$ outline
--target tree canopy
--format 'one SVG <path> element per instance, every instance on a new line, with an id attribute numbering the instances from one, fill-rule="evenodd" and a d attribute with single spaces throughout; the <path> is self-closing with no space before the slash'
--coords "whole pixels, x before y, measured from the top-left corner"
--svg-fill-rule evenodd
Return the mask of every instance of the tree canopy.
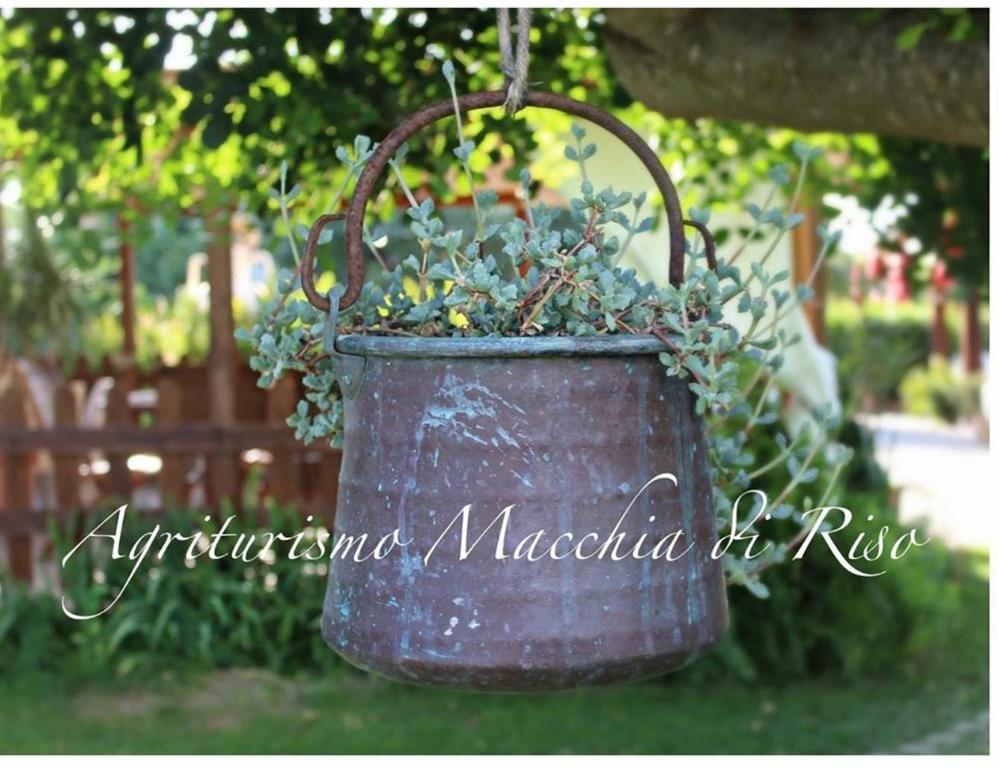
<path id="1" fill-rule="evenodd" d="M 436 10 L 414 11 L 336 9 L 284 10 L 242 9 L 182 11 L 131 9 L 108 11 L 83 9 L 55 12 L 15 12 L 3 22 L 0 49 L 5 129 L 0 135 L 5 156 L 18 159 L 36 199 L 130 195 L 149 190 L 161 205 L 167 197 L 188 206 L 213 187 L 260 193 L 273 183 L 281 160 L 288 162 L 296 178 L 319 178 L 335 165 L 335 149 L 360 134 L 383 136 L 407 113 L 447 96 L 447 86 L 437 73 L 445 54 L 464 66 L 464 82 L 470 90 L 501 86 L 493 12 Z M 629 100 L 608 76 L 586 11 L 540 13 L 533 34 L 533 76 L 553 89 L 606 105 Z M 182 70 L 168 70 L 163 63 L 177 39 L 191 45 Z M 436 148 L 430 137 L 426 146 L 413 148 L 417 159 L 432 161 Z"/>
<path id="2" fill-rule="evenodd" d="M 464 90 L 495 88 L 502 84 L 493 11 L 468 9 L 94 10 L 8 10 L 0 19 L 0 158 L 22 181 L 24 201 L 40 211 L 127 210 L 136 217 L 239 203 L 263 212 L 283 160 L 306 191 L 305 210 L 322 205 L 337 182 L 336 150 L 361 133 L 378 139 L 412 111 L 448 95 L 439 64 L 448 57 L 458 65 Z M 981 150 L 925 141 L 927 136 L 975 142 L 981 114 L 978 59 L 987 39 L 978 13 L 915 12 L 911 13 L 670 11 L 652 9 L 639 11 L 538 10 L 531 33 L 531 82 L 613 110 L 657 138 L 665 162 L 681 163 L 691 177 L 703 180 L 696 204 L 737 200 L 798 134 L 790 128 L 866 131 L 849 135 L 825 133 L 809 139 L 832 150 L 815 177 L 815 188 L 857 194 L 867 201 L 913 191 L 925 203 L 899 225 L 919 236 L 927 253 L 953 238 L 955 216 L 976 239 L 985 228 L 984 199 L 973 184 L 942 184 L 939 169 L 961 162 L 983 174 L 988 165 Z M 755 80 L 765 69 L 746 56 L 774 56 L 772 37 L 784 43 L 813 47 L 834 39 L 842 56 L 809 58 L 808 81 L 792 84 L 837 115 L 849 110 L 830 83 L 857 89 L 858 106 L 872 95 L 847 52 L 879 39 L 884 50 L 866 61 L 885 67 L 881 79 L 929 84 L 929 98 L 966 109 L 969 135 L 927 129 L 923 121 L 905 118 L 890 133 L 912 132 L 896 146 L 870 135 L 886 128 L 875 109 L 855 108 L 847 122 L 824 118 L 818 106 L 803 107 L 774 83 L 768 90 Z M 522 122 L 487 113 L 476 117 L 472 131 L 502 132 L 506 148 L 529 149 L 532 139 Z M 441 134 L 429 131 L 411 149 L 413 162 L 438 171 L 453 160 Z M 973 64 L 957 78 L 932 76 L 946 60 Z M 719 78 L 746 94 L 741 103 L 711 85 Z M 979 250 L 967 248 L 966 266 L 987 266 Z M 481 141 L 495 160 L 505 146 Z M 934 159 L 931 164 L 905 163 L 916 156 Z M 429 183 L 443 185 L 442 174 L 430 174 Z M 719 97 L 732 109 L 711 107 Z M 724 37 L 724 56 L 714 55 Z M 635 104 L 632 94 L 656 111 Z M 764 129 L 744 120 L 777 126 Z M 974 267 L 961 272 L 975 280 Z"/>

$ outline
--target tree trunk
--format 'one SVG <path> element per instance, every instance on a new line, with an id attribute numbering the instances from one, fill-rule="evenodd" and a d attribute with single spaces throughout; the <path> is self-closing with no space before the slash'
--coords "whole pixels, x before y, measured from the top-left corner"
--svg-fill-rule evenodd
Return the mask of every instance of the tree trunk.
<path id="1" fill-rule="evenodd" d="M 613 69 L 632 96 L 667 116 L 688 118 L 709 117 L 794 128 L 805 131 L 867 132 L 981 146 L 988 143 L 988 39 L 948 40 L 945 30 L 927 30 L 914 48 L 902 52 L 895 43 L 900 32 L 926 19 L 928 11 L 888 11 L 871 21 L 855 10 L 821 10 L 627 9 L 608 9 L 603 33 Z"/>

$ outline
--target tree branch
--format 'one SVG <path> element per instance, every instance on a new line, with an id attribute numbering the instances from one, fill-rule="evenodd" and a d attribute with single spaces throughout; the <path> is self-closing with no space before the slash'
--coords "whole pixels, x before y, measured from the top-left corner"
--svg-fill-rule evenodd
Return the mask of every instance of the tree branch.
<path id="1" fill-rule="evenodd" d="M 980 146 L 988 144 L 988 38 L 949 41 L 945 30 L 928 30 L 910 51 L 899 50 L 896 41 L 900 32 L 925 19 L 928 11 L 887 11 L 870 20 L 853 10 L 824 10 L 626 9 L 607 9 L 604 36 L 612 67 L 632 96 L 667 116 L 687 118 L 710 117 L 815 131 L 866 132 Z"/>

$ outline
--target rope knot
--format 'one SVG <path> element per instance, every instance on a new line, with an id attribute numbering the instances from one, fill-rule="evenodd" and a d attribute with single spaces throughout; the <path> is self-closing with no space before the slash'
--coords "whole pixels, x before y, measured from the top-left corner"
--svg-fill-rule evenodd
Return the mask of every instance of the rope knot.
<path id="1" fill-rule="evenodd" d="M 504 74 L 507 96 L 504 106 L 508 114 L 515 114 L 526 102 L 529 56 L 530 30 L 532 10 L 528 8 L 519 8 L 517 18 L 517 43 L 515 57 L 513 51 L 509 9 L 497 9 L 497 23 L 501 64 L 501 70 Z"/>

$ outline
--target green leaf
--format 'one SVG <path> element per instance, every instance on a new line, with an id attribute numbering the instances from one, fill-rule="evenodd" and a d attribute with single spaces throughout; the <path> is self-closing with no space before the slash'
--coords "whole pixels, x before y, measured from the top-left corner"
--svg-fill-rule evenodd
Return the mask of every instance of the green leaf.
<path id="1" fill-rule="evenodd" d="M 791 179 L 787 165 L 781 164 L 771 168 L 768 172 L 768 177 L 776 184 L 782 186 L 790 183 Z"/>
<path id="2" fill-rule="evenodd" d="M 792 151 L 801 162 L 806 163 L 818 158 L 823 154 L 823 150 L 817 147 L 813 147 L 806 142 L 799 139 L 792 142 Z"/>
<path id="3" fill-rule="evenodd" d="M 689 210 L 689 218 L 694 221 L 703 225 L 705 225 L 709 222 L 710 216 L 710 210 L 692 207 Z"/>
<path id="4" fill-rule="evenodd" d="M 896 46 L 899 51 L 909 51 L 916 47 L 927 27 L 926 22 L 922 22 L 910 26 L 904 29 L 896 38 Z"/>

